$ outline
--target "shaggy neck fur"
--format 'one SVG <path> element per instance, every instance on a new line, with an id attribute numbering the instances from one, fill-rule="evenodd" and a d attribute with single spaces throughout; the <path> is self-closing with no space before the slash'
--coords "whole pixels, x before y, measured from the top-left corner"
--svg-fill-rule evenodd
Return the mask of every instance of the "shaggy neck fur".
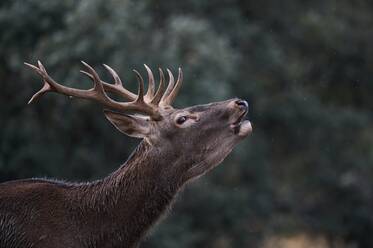
<path id="1" fill-rule="evenodd" d="M 71 204 L 71 206 L 80 206 L 79 209 L 72 209 L 76 214 L 77 223 L 84 223 L 90 226 L 95 226 L 99 228 L 88 229 L 95 232 L 88 235 L 83 234 L 80 241 L 85 245 L 91 247 L 135 247 L 141 238 L 145 233 L 159 218 L 171 203 L 178 190 L 183 185 L 182 174 L 182 170 L 175 170 L 175 168 L 186 168 L 187 166 L 182 158 L 178 157 L 176 152 L 162 152 L 155 147 L 149 145 L 145 142 L 142 142 L 133 153 L 125 164 L 106 178 L 91 184 L 83 186 L 76 191 L 75 201 L 81 202 L 78 204 Z M 82 217 L 87 221 L 81 222 Z"/>

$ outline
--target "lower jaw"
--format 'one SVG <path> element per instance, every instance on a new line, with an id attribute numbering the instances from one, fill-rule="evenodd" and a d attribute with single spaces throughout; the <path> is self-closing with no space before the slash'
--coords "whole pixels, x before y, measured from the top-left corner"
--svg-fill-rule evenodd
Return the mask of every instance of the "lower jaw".
<path id="1" fill-rule="evenodd" d="M 245 137 L 249 135 L 252 131 L 252 126 L 250 121 L 246 120 L 244 121 L 243 121 L 239 124 L 238 125 L 234 125 L 232 126 L 234 133 L 235 134 L 240 137 Z"/>

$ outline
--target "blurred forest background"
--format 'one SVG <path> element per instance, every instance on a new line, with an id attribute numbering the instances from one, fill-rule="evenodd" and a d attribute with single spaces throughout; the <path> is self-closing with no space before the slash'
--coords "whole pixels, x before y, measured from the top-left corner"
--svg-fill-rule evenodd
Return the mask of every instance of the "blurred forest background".
<path id="1" fill-rule="evenodd" d="M 24 61 L 35 63 L 37 59 L 41 59 L 53 77 L 65 85 L 87 88 L 90 82 L 79 73 L 81 59 L 90 63 L 103 74 L 101 63 L 109 64 L 119 72 L 127 87 L 134 90 L 137 84 L 131 69 L 136 68 L 145 73 L 142 63 L 146 63 L 155 70 L 159 66 L 175 70 L 181 65 L 186 79 L 176 106 L 185 106 L 226 99 L 236 96 L 247 99 L 251 108 L 249 117 L 254 125 L 253 135 L 238 146 L 225 162 L 211 173 L 189 185 L 179 197 L 168 218 L 157 226 L 141 246 L 146 248 L 233 247 L 296 248 L 308 247 L 331 248 L 365 248 L 373 246 L 373 0 L 349 0 L 277 1 L 225 0 L 215 1 L 187 0 L 183 1 L 87 0 L 44 1 L 36 0 L 0 0 L 0 181 L 31 177 L 50 177 L 80 181 L 104 177 L 123 163 L 139 141 L 121 135 L 103 117 L 101 107 L 86 101 L 70 99 L 50 94 L 31 106 L 25 105 L 33 93 L 41 87 L 40 79 L 23 65 Z"/>

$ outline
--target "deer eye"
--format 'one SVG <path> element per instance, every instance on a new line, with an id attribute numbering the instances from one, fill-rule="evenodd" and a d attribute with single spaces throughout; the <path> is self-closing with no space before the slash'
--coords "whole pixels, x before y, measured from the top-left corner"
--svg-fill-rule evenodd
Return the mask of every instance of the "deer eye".
<path id="1" fill-rule="evenodd" d="M 180 125 L 184 123 L 187 119 L 187 117 L 185 116 L 181 116 L 177 118 L 176 123 Z"/>

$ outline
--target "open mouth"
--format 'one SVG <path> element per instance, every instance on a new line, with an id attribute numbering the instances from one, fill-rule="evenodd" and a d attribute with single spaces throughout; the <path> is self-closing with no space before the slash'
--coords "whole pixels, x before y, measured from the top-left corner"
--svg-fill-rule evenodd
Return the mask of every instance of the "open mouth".
<path id="1" fill-rule="evenodd" d="M 248 120 L 246 120 L 244 119 L 248 112 L 246 109 L 237 119 L 237 120 L 230 125 L 234 133 L 235 134 L 239 136 L 244 137 L 251 133 L 252 129 L 251 122 Z"/>
<path id="2" fill-rule="evenodd" d="M 239 126 L 246 115 L 247 115 L 248 111 L 246 109 L 237 119 L 234 123 L 231 124 L 234 126 Z"/>

